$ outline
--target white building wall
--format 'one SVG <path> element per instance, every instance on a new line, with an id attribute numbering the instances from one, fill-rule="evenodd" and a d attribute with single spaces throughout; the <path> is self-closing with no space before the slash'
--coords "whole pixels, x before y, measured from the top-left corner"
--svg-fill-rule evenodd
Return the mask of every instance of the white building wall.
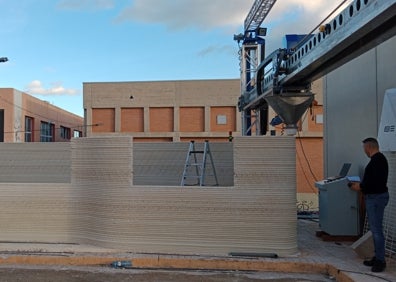
<path id="1" fill-rule="evenodd" d="M 396 59 L 393 54 L 396 47 L 396 37 L 394 37 L 331 73 L 324 77 L 324 105 L 325 109 L 324 132 L 324 175 L 329 176 L 337 174 L 343 162 L 353 162 L 350 174 L 362 174 L 364 168 L 368 161 L 362 150 L 361 141 L 365 138 L 370 136 L 377 137 L 379 123 L 384 94 L 386 89 L 396 87 Z"/>

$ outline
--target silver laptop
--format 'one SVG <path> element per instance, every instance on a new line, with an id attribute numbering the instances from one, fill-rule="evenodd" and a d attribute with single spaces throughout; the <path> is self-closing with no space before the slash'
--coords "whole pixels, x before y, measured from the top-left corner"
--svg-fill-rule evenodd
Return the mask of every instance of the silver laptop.
<path id="1" fill-rule="evenodd" d="M 351 163 L 344 163 L 339 173 L 339 175 L 330 177 L 329 177 L 325 180 L 335 180 L 340 179 L 346 177 L 350 169 L 351 165 Z"/>

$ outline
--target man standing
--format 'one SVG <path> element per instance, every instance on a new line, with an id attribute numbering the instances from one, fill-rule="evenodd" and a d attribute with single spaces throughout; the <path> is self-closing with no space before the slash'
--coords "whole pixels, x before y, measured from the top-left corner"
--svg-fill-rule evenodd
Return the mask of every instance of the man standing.
<path id="1" fill-rule="evenodd" d="M 383 231 L 383 218 L 385 208 L 389 200 L 389 196 L 387 184 L 388 174 L 388 163 L 386 158 L 379 150 L 379 144 L 375 138 L 366 138 L 363 142 L 364 151 L 370 160 L 365 169 L 363 178 L 361 182 L 352 182 L 350 188 L 356 191 L 360 191 L 364 194 L 366 210 L 368 218 L 369 227 L 372 233 L 375 251 L 375 256 L 370 260 L 364 260 L 364 265 L 373 267 L 370 269 L 374 272 L 381 272 L 386 269 L 385 254 L 385 239 Z"/>

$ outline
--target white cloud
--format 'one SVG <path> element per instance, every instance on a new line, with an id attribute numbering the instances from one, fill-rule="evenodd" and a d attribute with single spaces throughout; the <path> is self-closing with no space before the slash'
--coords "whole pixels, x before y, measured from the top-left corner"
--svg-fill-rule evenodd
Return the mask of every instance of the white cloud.
<path id="1" fill-rule="evenodd" d="M 32 80 L 26 87 L 25 92 L 35 95 L 52 95 L 56 96 L 63 95 L 77 95 L 79 91 L 75 89 L 69 88 L 69 89 L 62 86 L 62 83 L 58 82 L 54 83 L 51 84 L 51 87 L 47 88 L 44 87 L 41 81 L 37 80 Z"/>
<path id="2" fill-rule="evenodd" d="M 62 0 L 57 3 L 57 8 L 61 9 L 70 10 L 93 10 L 110 9 L 114 7 L 114 0 Z"/>
<path id="3" fill-rule="evenodd" d="M 242 30 L 244 20 L 253 4 L 255 0 L 146 0 L 134 0 L 129 7 L 125 8 L 117 17 L 117 21 L 130 21 L 165 25 L 170 29 L 181 29 L 193 27 L 205 30 L 220 27 L 234 27 L 235 29 L 239 26 Z M 288 0 L 286 1 L 278 0 L 263 23 L 265 24 L 278 23 L 282 24 L 290 30 L 300 30 L 297 32 L 308 32 L 311 27 L 318 23 L 333 9 L 343 0 L 334 1 L 322 0 Z M 298 21 L 288 18 L 289 17 L 298 18 Z"/>
<path id="4" fill-rule="evenodd" d="M 253 0 L 189 0 L 134 0 L 130 6 L 123 10 L 117 18 L 117 21 L 131 21 L 147 23 L 160 24 L 165 25 L 167 28 L 176 30 L 193 27 L 205 30 L 218 27 L 237 26 L 241 24 L 250 8 Z"/>
<path id="5" fill-rule="evenodd" d="M 178 30 L 191 27 L 203 30 L 209 30 L 215 28 L 224 28 L 228 34 L 238 33 L 243 30 L 243 22 L 255 0 L 141 0 L 134 0 L 131 5 L 122 11 L 117 18 L 117 22 L 130 21 L 153 24 L 158 24 L 166 26 L 169 30 Z M 341 0 L 334 1 L 322 0 L 288 0 L 286 1 L 278 0 L 261 26 L 268 27 L 268 35 L 266 38 L 267 45 L 266 49 L 268 53 L 278 48 L 282 47 L 282 40 L 286 34 L 304 34 L 308 33 L 318 24 L 336 7 L 343 1 Z M 198 54 L 203 55 L 221 49 L 219 47 L 210 46 L 206 49 L 202 51 Z M 348 5 L 352 0 L 347 0 Z"/>

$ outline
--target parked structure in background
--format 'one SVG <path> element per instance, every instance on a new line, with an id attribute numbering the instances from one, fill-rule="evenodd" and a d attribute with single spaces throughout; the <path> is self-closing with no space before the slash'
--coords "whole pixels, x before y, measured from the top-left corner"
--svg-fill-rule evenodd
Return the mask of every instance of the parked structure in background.
<path id="1" fill-rule="evenodd" d="M 0 88 L 0 142 L 61 142 L 68 141 L 73 137 L 83 137 L 83 118 L 72 113 L 68 112 L 49 103 L 36 98 L 28 94 L 12 88 Z"/>

